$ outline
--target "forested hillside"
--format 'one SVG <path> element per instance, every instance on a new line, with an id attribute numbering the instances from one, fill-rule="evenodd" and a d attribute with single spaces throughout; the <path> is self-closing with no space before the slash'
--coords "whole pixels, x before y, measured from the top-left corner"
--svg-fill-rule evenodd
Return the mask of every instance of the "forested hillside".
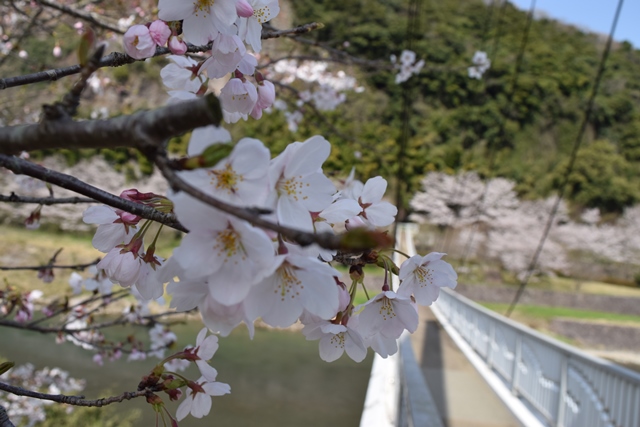
<path id="1" fill-rule="evenodd" d="M 451 0 L 444 2 L 422 2 L 418 34 L 412 42 L 413 51 L 427 62 L 420 75 L 408 80 L 414 100 L 411 110 L 408 170 L 413 190 L 417 189 L 419 178 L 429 171 L 478 170 L 483 176 L 501 176 L 514 179 L 521 197 L 532 198 L 549 195 L 558 185 L 580 125 L 606 39 L 604 35 L 589 34 L 549 19 L 538 19 L 533 22 L 525 49 L 520 72 L 515 76 L 516 59 L 523 42 L 527 14 L 508 3 L 505 7 L 487 5 L 479 0 Z M 640 52 L 627 42 L 614 44 L 586 136 L 583 142 L 567 195 L 575 207 L 592 206 L 614 213 L 640 199 Z M 331 159 L 346 171 L 353 163 L 361 174 L 394 175 L 401 124 L 401 89 L 394 81 L 394 71 L 371 68 L 357 74 L 368 87 L 364 93 L 350 95 L 348 103 L 329 117 L 339 132 L 329 137 L 339 148 Z M 372 60 L 387 60 L 391 54 L 399 54 L 406 45 L 407 0 L 337 2 L 332 0 L 294 1 L 295 24 L 313 21 L 323 22 L 326 27 L 307 36 L 354 55 Z M 475 50 L 486 50 L 493 64 L 482 80 L 469 79 L 467 69 Z M 311 118 L 300 127 L 298 138 L 326 129 L 320 121 Z M 279 134 L 278 125 L 259 122 Z M 360 161 L 354 158 L 354 151 L 362 154 Z"/>
<path id="2" fill-rule="evenodd" d="M 410 127 L 405 175 L 410 182 L 410 193 L 418 189 L 420 178 L 430 171 L 476 170 L 484 177 L 500 176 L 516 180 L 518 194 L 526 199 L 549 196 L 558 186 L 581 123 L 605 42 L 605 35 L 590 34 L 546 18 L 533 21 L 519 73 L 515 73 L 517 58 L 523 44 L 527 14 L 508 3 L 475 0 L 421 1 L 417 32 L 411 47 L 426 64 L 421 73 L 404 83 L 411 92 Z M 372 175 L 395 176 L 398 171 L 398 147 L 402 126 L 402 87 L 396 84 L 389 56 L 399 54 L 406 46 L 408 0 L 372 1 L 297 0 L 289 3 L 285 26 L 320 21 L 325 27 L 301 37 L 369 61 L 365 66 L 333 64 L 333 68 L 356 76 L 365 91 L 347 93 L 347 102 L 319 117 L 308 109 L 296 132 L 289 130 L 284 112 L 276 110 L 266 120 L 242 122 L 229 127 L 235 135 L 250 135 L 261 139 L 276 152 L 289 142 L 320 133 L 331 140 L 334 148 L 326 169 L 340 169 L 346 174 L 354 164 L 362 180 Z M 614 215 L 640 200 L 640 51 L 625 42 L 614 44 L 595 107 L 566 196 L 576 211 L 583 207 L 597 207 Z M 160 104 L 165 92 L 157 72 L 168 61 L 156 58 L 157 68 L 133 67 L 101 70 L 104 87 L 88 93 L 87 97 L 112 102 L 108 116 Z M 72 30 L 61 24 L 54 31 L 56 38 L 36 33 L 22 42 L 31 55 L 22 63 L 16 60 L 0 63 L 0 72 L 5 76 L 76 63 Z M 55 85 L 43 83 L 29 88 L 14 88 L 1 104 L 0 119 L 7 124 L 39 111 L 39 104 L 57 98 L 74 80 L 68 78 Z M 276 59 L 286 55 L 326 54 L 309 43 L 283 43 L 280 51 L 268 51 L 264 59 Z M 486 51 L 493 64 L 481 80 L 468 78 L 467 69 L 476 50 Z M 138 157 L 133 149 L 103 150 L 108 161 L 121 166 Z M 87 99 L 81 106 L 80 116 L 97 115 L 103 107 Z M 296 92 L 279 86 L 278 97 L 289 97 L 290 107 L 295 104 Z M 49 53 L 58 40 L 64 40 L 61 59 L 55 60 Z M 95 152 L 65 152 L 71 162 Z M 187 141 L 174 140 L 171 147 L 179 151 Z M 144 163 L 141 171 L 151 172 L 151 164 Z M 293 82 L 290 87 L 300 90 L 299 82 Z M 120 46 L 112 44 L 110 50 L 122 50 Z M 123 90 L 125 81 L 132 90 Z"/>

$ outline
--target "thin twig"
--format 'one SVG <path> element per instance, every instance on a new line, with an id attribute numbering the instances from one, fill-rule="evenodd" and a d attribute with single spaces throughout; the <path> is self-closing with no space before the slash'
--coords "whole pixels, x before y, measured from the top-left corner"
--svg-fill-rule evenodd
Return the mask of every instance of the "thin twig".
<path id="1" fill-rule="evenodd" d="M 153 110 L 143 111 L 130 115 L 124 115 L 104 120 L 72 121 L 49 120 L 36 124 L 0 127 L 0 153 L 17 155 L 23 151 L 63 148 L 67 149 L 133 147 L 141 148 L 153 141 L 163 141 L 171 137 L 180 135 L 195 128 L 210 125 L 218 125 L 222 120 L 222 112 L 218 98 L 211 94 L 200 98 L 169 105 Z"/>
<path id="2" fill-rule="evenodd" d="M 95 265 L 101 260 L 99 258 L 89 263 L 82 264 L 68 265 L 54 265 L 32 266 L 0 266 L 0 270 L 5 271 L 11 271 L 32 270 L 36 271 L 46 267 L 54 269 L 63 269 L 82 270 Z"/>
<path id="3" fill-rule="evenodd" d="M 124 34 L 124 32 L 118 27 L 102 20 L 96 14 L 89 12 L 83 12 L 71 7 L 59 4 L 49 0 L 36 0 L 37 3 L 43 6 L 54 9 L 73 17 L 81 19 L 98 27 L 120 34 Z"/>
<path id="4" fill-rule="evenodd" d="M 0 390 L 16 395 L 34 398 L 42 400 L 47 400 L 55 402 L 77 406 L 94 407 L 102 407 L 113 403 L 117 403 L 139 397 L 151 395 L 156 390 L 149 388 L 133 392 L 125 392 L 120 395 L 92 400 L 85 399 L 83 396 L 74 396 L 49 394 L 32 391 L 0 382 Z"/>
<path id="5" fill-rule="evenodd" d="M 0 79 L 0 90 L 45 81 L 55 81 L 60 78 L 79 73 L 81 70 L 81 65 L 74 65 L 72 66 L 48 70 L 31 74 Z M 322 24 L 312 23 L 285 30 L 276 30 L 263 32 L 262 39 L 268 39 L 307 33 L 314 29 L 321 28 Z M 100 62 L 99 68 L 106 67 L 116 67 L 132 63 L 138 61 L 144 61 L 144 59 L 137 60 L 124 53 L 114 52 L 104 57 Z M 211 50 L 212 43 L 202 46 L 188 45 L 187 53 L 199 53 Z M 167 47 L 157 47 L 153 57 L 163 56 L 172 53 Z"/>
<path id="6" fill-rule="evenodd" d="M 316 22 L 313 22 L 289 29 L 282 30 L 278 30 L 272 27 L 267 27 L 262 31 L 261 38 L 264 39 L 270 39 L 282 37 L 298 36 L 299 35 L 308 33 L 314 30 L 324 28 L 324 24 Z"/>
<path id="7" fill-rule="evenodd" d="M 41 180 L 70 190 L 89 197 L 112 207 L 120 209 L 147 219 L 161 223 L 180 231 L 187 232 L 188 230 L 181 224 L 178 221 L 174 214 L 169 214 L 161 212 L 152 207 L 130 201 L 107 192 L 84 182 L 75 177 L 51 170 L 17 157 L 0 154 L 0 166 L 7 168 L 17 174 L 24 174 Z"/>
<path id="8" fill-rule="evenodd" d="M 63 198 L 47 197 L 39 197 L 19 196 L 13 192 L 8 196 L 0 194 L 0 202 L 16 203 L 35 204 L 47 205 L 68 204 L 96 203 L 100 203 L 95 200 L 90 198 L 74 197 Z"/>

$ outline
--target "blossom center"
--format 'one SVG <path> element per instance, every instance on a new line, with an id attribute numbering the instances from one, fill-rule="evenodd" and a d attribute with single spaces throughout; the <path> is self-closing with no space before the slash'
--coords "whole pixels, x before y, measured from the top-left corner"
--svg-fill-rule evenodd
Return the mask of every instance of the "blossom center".
<path id="1" fill-rule="evenodd" d="M 415 275 L 420 283 L 420 286 L 423 287 L 433 282 L 433 278 L 432 271 L 429 269 L 425 269 L 425 268 L 421 266 L 417 268 L 416 268 L 414 272 Z"/>
<path id="2" fill-rule="evenodd" d="M 224 262 L 227 262 L 230 258 L 235 257 L 238 253 L 242 253 L 241 257 L 243 260 L 246 258 L 240 241 L 240 237 L 236 231 L 229 225 L 225 230 L 219 232 L 215 238 L 214 251 L 217 251 L 218 255 L 225 258 Z"/>
<path id="3" fill-rule="evenodd" d="M 345 342 L 344 331 L 340 333 L 332 336 L 330 340 L 330 344 L 334 346 L 336 348 L 344 348 Z"/>
<path id="4" fill-rule="evenodd" d="M 268 21 L 271 14 L 268 6 L 264 7 L 254 11 L 253 17 L 261 24 L 262 24 Z"/>
<path id="5" fill-rule="evenodd" d="M 211 182 L 218 190 L 227 191 L 228 194 L 232 193 L 236 193 L 237 189 L 237 183 L 243 181 L 243 177 L 237 174 L 230 164 L 227 164 L 225 168 L 221 170 L 212 170 L 208 172 L 212 177 Z"/>
<path id="6" fill-rule="evenodd" d="M 305 184 L 299 180 L 303 177 L 299 175 L 298 179 L 294 178 L 290 178 L 285 180 L 281 179 L 278 184 L 278 194 L 285 195 L 291 197 L 294 201 L 305 200 L 309 197 L 302 195 L 302 190 L 305 186 Z M 306 184 L 307 188 L 311 184 Z"/>
<path id="7" fill-rule="evenodd" d="M 390 299 L 384 296 L 381 300 L 380 309 L 379 307 L 379 312 L 383 319 L 384 320 L 393 320 L 396 316 L 392 303 Z"/>
<path id="8" fill-rule="evenodd" d="M 206 17 L 207 13 L 214 4 L 216 0 L 195 0 L 194 3 L 195 15 L 198 16 L 198 12 L 204 12 L 204 17 Z"/>
<path id="9" fill-rule="evenodd" d="M 281 301 L 285 301 L 285 298 L 290 297 L 293 299 L 300 296 L 299 291 L 305 288 L 301 281 L 297 278 L 293 271 L 294 269 L 291 265 L 287 264 L 279 269 L 280 279 L 280 284 L 279 289 L 276 289 L 275 292 L 280 294 Z"/>

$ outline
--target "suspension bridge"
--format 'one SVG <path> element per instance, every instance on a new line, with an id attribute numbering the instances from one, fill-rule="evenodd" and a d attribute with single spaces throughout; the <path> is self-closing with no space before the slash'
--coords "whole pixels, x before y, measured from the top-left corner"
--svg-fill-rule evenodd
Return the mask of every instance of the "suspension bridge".
<path id="1" fill-rule="evenodd" d="M 420 310 L 420 327 L 413 335 L 403 335 L 399 341 L 399 353 L 386 359 L 376 356 L 374 361 L 360 426 L 365 427 L 591 427 L 640 427 L 640 374 L 586 353 L 486 309 L 444 287 L 436 304 Z M 414 224 L 400 224 L 397 230 L 397 247 L 410 256 L 416 253 L 413 237 L 418 227 Z"/>

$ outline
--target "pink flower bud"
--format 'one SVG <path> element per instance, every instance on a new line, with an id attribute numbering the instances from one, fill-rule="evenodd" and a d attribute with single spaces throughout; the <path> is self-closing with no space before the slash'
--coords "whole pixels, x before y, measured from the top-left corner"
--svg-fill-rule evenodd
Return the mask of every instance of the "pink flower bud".
<path id="1" fill-rule="evenodd" d="M 182 55 L 186 53 L 187 51 L 187 47 L 186 43 L 176 36 L 170 36 L 168 46 L 171 52 L 176 55 Z"/>
<path id="2" fill-rule="evenodd" d="M 56 45 L 53 49 L 52 53 L 54 57 L 60 57 L 62 52 L 61 51 L 61 47 L 58 45 Z"/>
<path id="3" fill-rule="evenodd" d="M 149 32 L 154 42 L 159 46 L 164 46 L 171 35 L 171 30 L 165 22 L 161 20 L 155 20 L 149 27 Z"/>
<path id="4" fill-rule="evenodd" d="M 339 306 L 338 311 L 341 312 L 346 310 L 351 300 L 350 295 L 346 288 L 342 286 L 338 286 L 339 302 Z"/>
<path id="5" fill-rule="evenodd" d="M 46 283 L 51 283 L 54 279 L 54 274 L 53 269 L 49 267 L 44 267 L 46 268 L 39 269 L 37 275 L 37 277 Z"/>
<path id="6" fill-rule="evenodd" d="M 142 193 L 135 189 L 129 189 L 121 192 L 120 197 L 130 201 L 139 202 L 146 201 L 158 196 L 151 192 L 146 193 Z"/>
<path id="7" fill-rule="evenodd" d="M 257 103 L 261 109 L 265 109 L 271 107 L 275 100 L 275 86 L 270 81 L 264 80 L 258 86 L 258 99 Z"/>
<path id="8" fill-rule="evenodd" d="M 236 0 L 236 10 L 239 17 L 249 18 L 249 17 L 253 16 L 254 11 L 251 5 L 245 0 Z"/>
<path id="9" fill-rule="evenodd" d="M 356 228 L 362 227 L 366 227 L 366 224 L 363 219 L 359 216 L 354 216 L 346 221 L 345 224 L 345 228 L 348 230 L 352 230 Z"/>

